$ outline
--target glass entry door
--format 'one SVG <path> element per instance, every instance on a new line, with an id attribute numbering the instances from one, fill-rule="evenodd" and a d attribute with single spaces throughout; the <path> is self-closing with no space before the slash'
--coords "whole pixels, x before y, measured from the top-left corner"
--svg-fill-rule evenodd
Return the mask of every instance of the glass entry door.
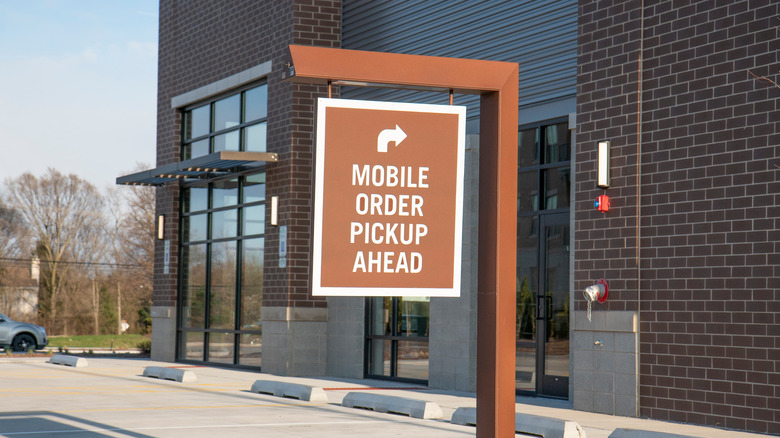
<path id="1" fill-rule="evenodd" d="M 568 398 L 569 343 L 569 225 L 571 196 L 571 136 L 568 118 L 558 120 L 540 123 L 521 128 L 518 133 L 517 264 L 516 290 L 517 298 L 516 342 L 516 390 L 520 393 Z"/>
<path id="2" fill-rule="evenodd" d="M 541 329 L 539 335 L 538 351 L 543 352 L 537 360 L 537 370 L 542 377 L 536 390 L 539 394 L 568 398 L 569 361 L 569 214 L 541 215 L 542 242 L 540 242 L 543 280 L 543 299 L 537 298 L 541 306 L 537 308 L 537 320 Z"/>
<path id="3" fill-rule="evenodd" d="M 519 217 L 518 224 L 516 362 L 516 387 L 519 392 L 566 398 L 568 394 L 569 360 L 569 213 L 558 213 Z"/>

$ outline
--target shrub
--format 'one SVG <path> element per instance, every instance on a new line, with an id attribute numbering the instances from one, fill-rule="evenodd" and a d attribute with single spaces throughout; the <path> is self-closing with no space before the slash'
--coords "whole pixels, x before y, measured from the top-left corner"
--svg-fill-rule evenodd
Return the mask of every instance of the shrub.
<path id="1" fill-rule="evenodd" d="M 138 343 L 137 348 L 141 349 L 141 354 L 145 355 L 149 355 L 151 352 L 151 347 L 152 345 L 151 340 L 145 340 Z"/>

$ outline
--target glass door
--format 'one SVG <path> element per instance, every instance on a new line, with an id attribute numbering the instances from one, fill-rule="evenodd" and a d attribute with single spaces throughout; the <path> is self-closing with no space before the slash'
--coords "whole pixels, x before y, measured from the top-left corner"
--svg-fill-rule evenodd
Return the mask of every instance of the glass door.
<path id="1" fill-rule="evenodd" d="M 518 221 L 516 355 L 516 389 L 521 392 L 564 398 L 568 396 L 569 354 L 569 213 L 554 214 L 523 217 Z"/>
<path id="2" fill-rule="evenodd" d="M 526 126 L 518 130 L 517 263 L 516 289 L 517 299 L 516 342 L 516 390 L 520 393 L 566 398 L 568 393 L 569 347 L 569 228 L 571 179 L 571 150 L 568 120 L 563 119 Z"/>
<path id="3" fill-rule="evenodd" d="M 537 316 L 539 251 L 538 246 L 538 216 L 524 216 L 518 218 L 516 297 L 517 302 L 516 327 L 516 387 L 517 391 L 536 393 Z"/>
<path id="4" fill-rule="evenodd" d="M 539 394 L 564 398 L 568 397 L 569 361 L 569 215 L 565 214 L 541 215 L 541 240 L 540 245 L 542 266 L 539 272 L 544 276 L 540 280 L 542 294 L 537 295 L 537 327 L 539 327 L 537 339 L 537 349 L 540 353 L 537 358 L 537 374 L 541 376 L 536 389 Z"/>

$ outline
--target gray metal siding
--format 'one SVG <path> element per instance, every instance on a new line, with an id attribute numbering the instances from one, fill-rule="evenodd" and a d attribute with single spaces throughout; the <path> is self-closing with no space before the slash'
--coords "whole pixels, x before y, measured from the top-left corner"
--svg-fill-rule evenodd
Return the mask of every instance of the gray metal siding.
<path id="1" fill-rule="evenodd" d="M 479 59 L 511 61 L 520 63 L 519 107 L 523 108 L 572 97 L 576 95 L 577 29 L 577 0 L 492 1 L 456 0 L 445 1 L 431 0 L 343 0 L 342 27 L 342 48 L 349 49 Z M 413 101 L 436 103 L 447 103 L 446 95 L 405 91 L 350 88 L 344 88 L 341 95 L 346 98 Z M 470 118 L 477 114 L 478 96 L 456 96 L 456 104 L 468 104 Z"/>

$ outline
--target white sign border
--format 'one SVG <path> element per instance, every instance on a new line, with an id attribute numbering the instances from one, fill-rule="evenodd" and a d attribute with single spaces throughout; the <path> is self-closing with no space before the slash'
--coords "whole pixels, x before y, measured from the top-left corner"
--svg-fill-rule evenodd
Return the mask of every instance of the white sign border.
<path id="1" fill-rule="evenodd" d="M 459 297 L 461 289 L 462 243 L 465 143 L 466 106 L 388 102 L 325 98 L 318 98 L 317 105 L 314 204 L 314 224 L 312 246 L 312 296 L 416 296 L 439 297 Z M 358 287 L 323 287 L 321 283 L 322 257 L 322 232 L 324 181 L 326 108 L 345 108 L 375 110 L 453 114 L 458 115 L 458 123 L 455 228 L 453 239 L 454 247 L 453 288 L 380 288 Z"/>

